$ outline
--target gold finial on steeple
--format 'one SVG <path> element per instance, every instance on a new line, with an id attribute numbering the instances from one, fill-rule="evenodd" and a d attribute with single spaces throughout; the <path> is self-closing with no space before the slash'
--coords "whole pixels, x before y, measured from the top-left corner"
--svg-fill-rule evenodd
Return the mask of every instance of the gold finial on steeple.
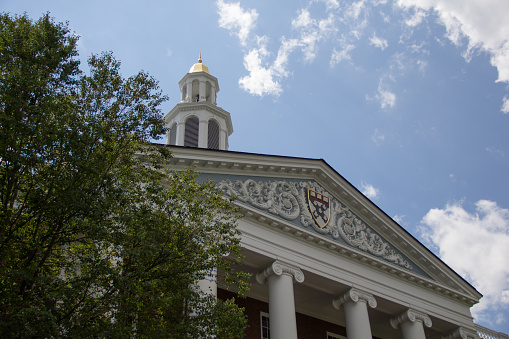
<path id="1" fill-rule="evenodd" d="M 190 70 L 189 73 L 200 72 L 205 72 L 209 74 L 209 71 L 207 66 L 202 63 L 201 50 L 200 52 L 198 62 L 193 65 Z"/>

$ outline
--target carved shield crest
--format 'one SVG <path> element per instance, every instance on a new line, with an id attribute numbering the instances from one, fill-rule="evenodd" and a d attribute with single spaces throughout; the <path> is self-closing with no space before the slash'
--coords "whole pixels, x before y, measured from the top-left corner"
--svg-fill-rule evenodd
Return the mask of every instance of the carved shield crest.
<path id="1" fill-rule="evenodd" d="M 316 223 L 320 228 L 324 228 L 329 222 L 330 218 L 330 199 L 326 196 L 313 190 L 308 189 L 308 203 L 312 216 Z"/>

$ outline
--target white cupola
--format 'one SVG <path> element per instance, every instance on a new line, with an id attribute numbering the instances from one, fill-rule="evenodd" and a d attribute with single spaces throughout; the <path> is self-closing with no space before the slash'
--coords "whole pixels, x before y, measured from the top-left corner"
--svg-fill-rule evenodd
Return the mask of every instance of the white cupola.
<path id="1" fill-rule="evenodd" d="M 173 145 L 204 148 L 224 150 L 228 150 L 228 138 L 233 132 L 233 128 L 230 113 L 217 106 L 216 99 L 219 87 L 217 78 L 209 74 L 208 67 L 202 63 L 201 54 L 197 63 L 194 64 L 189 71 L 179 82 L 179 86 L 181 94 L 180 102 L 163 118 L 168 128 L 167 137 L 167 145 Z"/>

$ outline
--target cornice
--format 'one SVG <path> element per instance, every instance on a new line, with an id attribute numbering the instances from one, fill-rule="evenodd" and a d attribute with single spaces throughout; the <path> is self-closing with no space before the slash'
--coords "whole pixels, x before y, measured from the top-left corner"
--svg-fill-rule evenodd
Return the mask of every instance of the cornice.
<path id="1" fill-rule="evenodd" d="M 204 72 L 194 72 L 192 73 L 188 73 L 182 77 L 182 78 L 179 82 L 179 87 L 181 87 L 184 82 L 185 82 L 187 78 L 197 78 L 195 79 L 203 78 L 208 80 L 213 81 L 216 86 L 216 93 L 220 91 L 219 90 L 218 79 L 214 76 L 208 73 Z"/>
<path id="2" fill-rule="evenodd" d="M 179 112 L 190 112 L 200 110 L 205 110 L 211 113 L 216 114 L 224 118 L 227 123 L 229 134 L 233 133 L 233 126 L 231 120 L 231 116 L 229 112 L 218 106 L 214 104 L 207 102 L 204 101 L 200 102 L 183 102 L 179 103 L 172 108 L 165 116 L 163 120 L 167 123 Z"/>

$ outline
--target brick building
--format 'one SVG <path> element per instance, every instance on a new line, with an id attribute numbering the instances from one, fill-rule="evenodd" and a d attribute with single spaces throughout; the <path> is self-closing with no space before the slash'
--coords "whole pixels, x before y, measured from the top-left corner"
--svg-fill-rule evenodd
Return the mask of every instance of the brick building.
<path id="1" fill-rule="evenodd" d="M 164 117 L 168 127 L 167 143 L 173 152 L 173 164 L 176 169 L 194 165 L 201 174 L 199 180 L 213 179 L 224 195 L 237 197 L 236 201 L 246 216 L 238 222 L 246 259 L 241 270 L 252 273 L 252 286 L 247 298 L 237 301 L 246 309 L 249 325 L 245 338 L 300 339 L 370 338 L 393 339 L 456 338 L 478 338 L 484 334 L 475 326 L 469 309 L 483 297 L 480 293 L 373 203 L 323 160 L 236 152 L 228 151 L 228 137 L 234 132 L 230 114 L 216 104 L 219 83 L 200 59 L 179 82 L 181 101 Z M 221 299 L 233 295 L 210 281 L 205 281 Z M 500 333 L 500 338 L 509 338 Z"/>

